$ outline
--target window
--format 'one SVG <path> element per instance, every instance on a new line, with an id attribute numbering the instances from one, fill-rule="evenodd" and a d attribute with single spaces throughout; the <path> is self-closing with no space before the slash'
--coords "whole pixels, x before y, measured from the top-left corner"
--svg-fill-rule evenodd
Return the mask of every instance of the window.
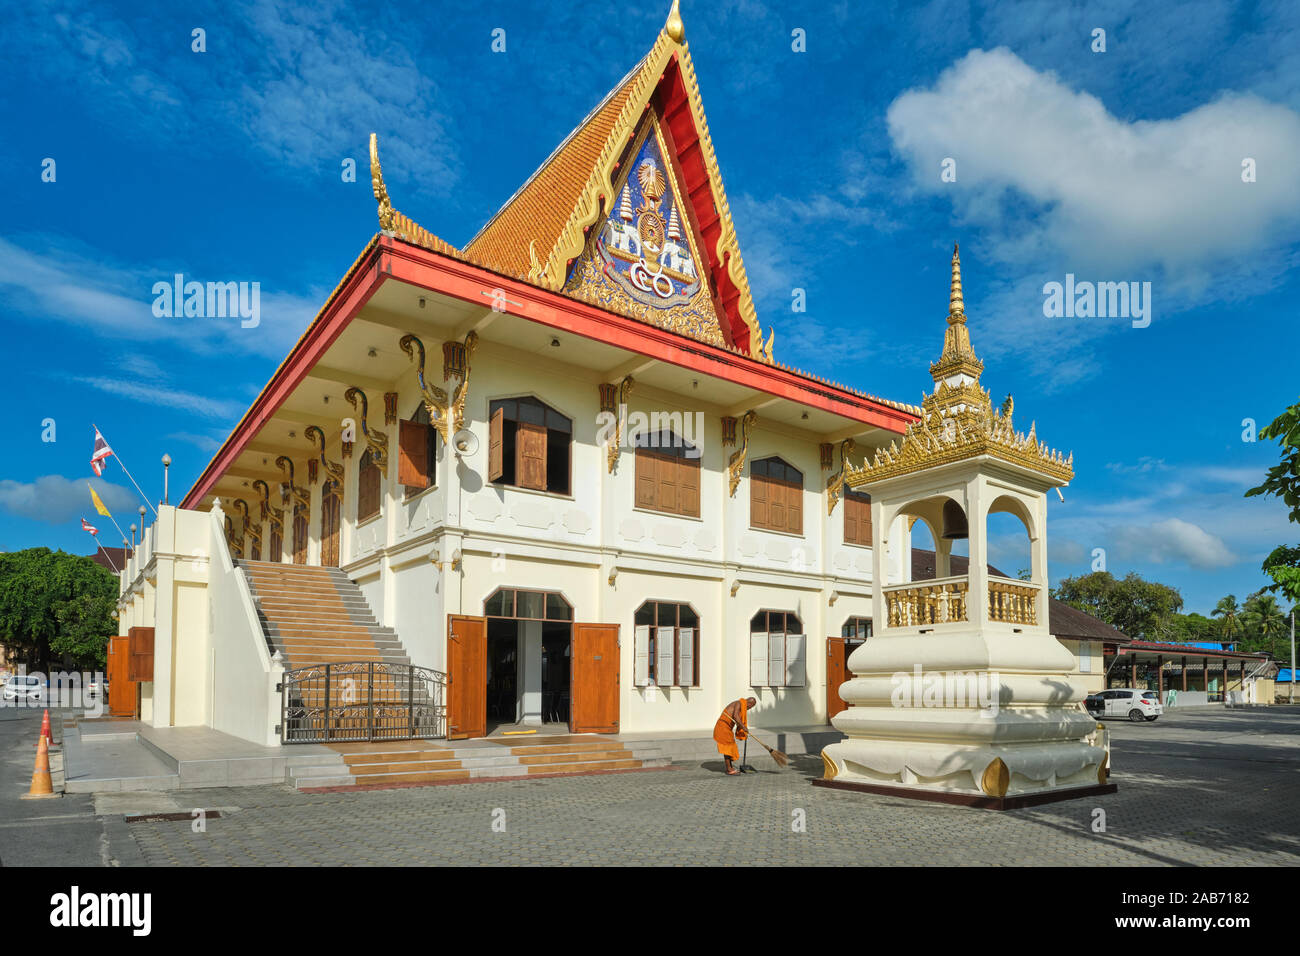
<path id="1" fill-rule="evenodd" d="M 635 643 L 634 664 L 634 681 L 637 687 L 652 686 L 699 686 L 698 670 L 699 618 L 690 605 L 647 600 L 637 611 L 634 618 Z"/>
<path id="2" fill-rule="evenodd" d="M 489 479 L 493 483 L 563 494 L 570 494 L 570 448 L 572 440 L 572 421 L 535 398 L 522 397 L 517 399 L 495 400 L 490 403 Z"/>
<path id="3" fill-rule="evenodd" d="M 368 449 L 359 459 L 357 521 L 362 522 L 380 513 L 381 503 L 381 472 Z"/>
<path id="4" fill-rule="evenodd" d="M 485 603 L 484 616 L 520 619 L 560 621 L 573 621 L 572 605 L 559 593 L 507 588 L 500 588 Z"/>
<path id="5" fill-rule="evenodd" d="M 698 450 L 668 430 L 641 433 L 635 439 L 635 507 L 691 517 L 700 517 L 700 459 Z"/>
<path id="6" fill-rule="evenodd" d="M 873 630 L 871 618 L 850 616 L 842 627 L 842 637 L 864 640 L 872 636 Z"/>
<path id="7" fill-rule="evenodd" d="M 802 535 L 802 508 L 803 474 L 779 458 L 773 457 L 754 461 L 751 466 L 751 526 L 755 528 Z"/>
<path id="8" fill-rule="evenodd" d="M 751 619 L 751 685 L 755 687 L 805 687 L 805 672 L 806 637 L 802 632 L 801 620 L 794 613 L 775 611 L 760 611 Z"/>
<path id="9" fill-rule="evenodd" d="M 866 546 L 872 546 L 871 500 L 870 496 L 864 493 L 846 490 L 844 497 L 844 543 Z"/>
<path id="10" fill-rule="evenodd" d="M 404 497 L 408 499 L 428 488 L 436 486 L 437 452 L 440 433 L 434 428 L 426 407 L 422 401 L 410 419 L 401 421 L 399 427 L 399 483 L 404 486 Z"/>

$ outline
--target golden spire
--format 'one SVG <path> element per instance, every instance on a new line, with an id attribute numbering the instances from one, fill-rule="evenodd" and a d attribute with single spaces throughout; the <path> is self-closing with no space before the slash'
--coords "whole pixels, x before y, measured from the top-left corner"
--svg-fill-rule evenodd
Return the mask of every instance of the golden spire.
<path id="1" fill-rule="evenodd" d="M 965 323 L 964 304 L 962 292 L 961 272 L 958 245 L 954 242 L 954 250 L 951 265 L 950 310 L 948 320 L 950 324 Z"/>
<path id="2" fill-rule="evenodd" d="M 681 17 L 679 9 L 679 0 L 674 0 L 665 27 L 665 31 L 670 39 L 680 45 L 684 39 L 684 23 Z"/>

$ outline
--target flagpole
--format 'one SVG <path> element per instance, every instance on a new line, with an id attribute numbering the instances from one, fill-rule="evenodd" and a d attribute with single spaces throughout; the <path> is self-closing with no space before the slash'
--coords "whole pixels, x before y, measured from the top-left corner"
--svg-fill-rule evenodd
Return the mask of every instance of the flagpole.
<path id="1" fill-rule="evenodd" d="M 107 512 L 107 506 L 102 513 L 103 515 L 109 517 L 111 522 L 112 522 L 124 540 L 126 539 L 126 535 L 117 524 L 111 513 Z M 93 491 L 93 487 L 87 482 L 88 487 Z"/>
<path id="2" fill-rule="evenodd" d="M 112 561 L 111 558 L 105 548 L 100 544 L 96 537 L 96 543 L 100 550 L 103 553 L 106 560 L 116 573 L 120 574 L 120 571 Z"/>
<path id="3" fill-rule="evenodd" d="M 114 451 L 111 457 L 117 460 L 120 466 L 150 509 L 154 511 L 156 518 L 158 513 L 138 484 L 134 478 L 126 468 L 119 455 Z M 98 431 L 97 426 L 92 423 L 92 426 Z"/>

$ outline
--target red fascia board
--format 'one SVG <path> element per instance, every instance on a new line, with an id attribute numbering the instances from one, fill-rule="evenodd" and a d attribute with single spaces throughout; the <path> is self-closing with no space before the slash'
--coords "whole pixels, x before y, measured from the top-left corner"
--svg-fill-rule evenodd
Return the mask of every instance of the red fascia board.
<path id="1" fill-rule="evenodd" d="M 321 314 L 311 324 L 183 500 L 180 508 L 194 509 L 215 485 L 223 473 L 232 465 L 265 422 L 270 419 L 306 376 L 383 282 L 378 268 L 379 248 L 378 243 L 356 266 Z"/>
<path id="2" fill-rule="evenodd" d="M 1256 652 L 1214 650 L 1194 647 L 1187 647 L 1176 644 L 1166 644 L 1150 642 L 1132 641 L 1122 649 L 1121 654 L 1126 651 L 1130 654 L 1136 652 L 1166 654 L 1173 656 L 1185 656 L 1189 658 L 1210 657 L 1256 660 L 1262 659 Z"/>
<path id="3" fill-rule="evenodd" d="M 507 301 L 506 312 L 547 326 L 726 380 L 736 384 L 900 434 L 917 416 L 829 386 L 809 381 L 789 371 L 708 344 L 684 340 L 680 335 L 602 309 L 384 236 L 380 241 L 380 271 L 386 276 L 473 304 L 487 305 L 494 290 L 501 289 Z"/>

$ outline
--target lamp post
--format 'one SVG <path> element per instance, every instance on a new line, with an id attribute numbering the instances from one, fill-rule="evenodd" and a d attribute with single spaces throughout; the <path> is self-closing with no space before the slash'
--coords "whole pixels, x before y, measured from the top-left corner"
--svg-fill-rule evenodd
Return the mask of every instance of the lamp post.
<path id="1" fill-rule="evenodd" d="M 161 460 L 164 467 L 164 492 L 163 505 L 169 504 L 168 481 L 169 471 L 169 467 L 172 461 L 170 455 L 165 453 Z"/>
<path id="2" fill-rule="evenodd" d="M 131 546 L 133 550 L 135 547 L 137 526 L 133 522 L 130 526 L 131 538 Z"/>

